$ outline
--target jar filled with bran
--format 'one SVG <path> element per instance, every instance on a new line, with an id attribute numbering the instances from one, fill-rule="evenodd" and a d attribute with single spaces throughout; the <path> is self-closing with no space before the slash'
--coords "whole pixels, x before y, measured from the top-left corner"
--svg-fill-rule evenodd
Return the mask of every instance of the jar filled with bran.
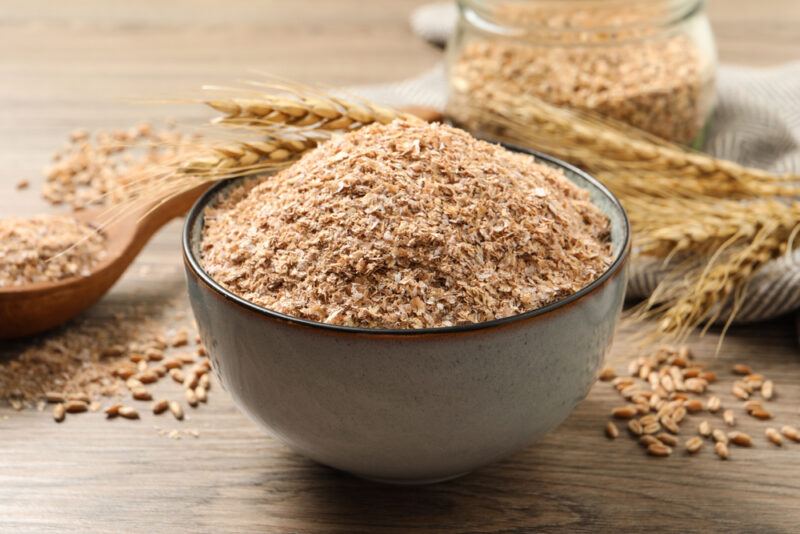
<path id="1" fill-rule="evenodd" d="M 512 106 L 527 97 L 543 100 L 551 104 L 594 113 L 628 124 L 672 142 L 686 145 L 699 143 L 702 132 L 713 108 L 715 91 L 716 51 L 710 26 L 701 0 L 459 0 L 459 20 L 448 50 L 448 113 L 460 125 L 477 132 L 490 132 L 490 127 L 476 110 L 481 107 Z"/>

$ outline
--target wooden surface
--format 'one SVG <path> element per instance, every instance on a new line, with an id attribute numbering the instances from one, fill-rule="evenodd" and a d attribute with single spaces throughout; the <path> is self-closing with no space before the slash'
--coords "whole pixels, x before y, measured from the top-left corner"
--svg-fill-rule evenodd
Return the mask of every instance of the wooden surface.
<path id="1" fill-rule="evenodd" d="M 698 458 L 651 459 L 628 438 L 609 443 L 600 433 L 608 410 L 618 402 L 608 385 L 600 384 L 559 429 L 519 455 L 453 482 L 422 488 L 392 488 L 365 482 L 316 465 L 288 451 L 242 416 L 217 386 L 208 405 L 193 413 L 182 428 L 198 428 L 201 437 L 175 441 L 159 435 L 152 426 L 181 427 L 149 416 L 138 422 L 108 421 L 89 414 L 56 426 L 47 414 L 0 407 L 0 532 L 78 531 L 127 532 L 374 532 L 443 531 L 674 531 L 797 532 L 800 517 L 800 444 L 773 451 L 762 439 L 764 424 L 742 423 L 759 441 L 753 450 L 736 450 L 730 463 L 719 462 L 707 451 Z M 405 21 L 414 1 L 342 1 L 110 2 L 99 0 L 71 2 L 4 1 L 0 49 L 0 215 L 29 214 L 46 208 L 38 196 L 40 170 L 71 129 L 128 126 L 144 118 L 203 119 L 206 115 L 191 107 L 147 104 L 146 100 L 195 94 L 201 84 L 230 82 L 259 70 L 304 81 L 344 84 L 388 81 L 413 75 L 437 62 L 441 54 L 412 36 Z M 715 0 L 710 7 L 723 61 L 760 65 L 800 59 L 800 4 L 793 0 L 754 3 L 747 0 Z M 778 422 L 800 425 L 800 359 L 791 320 L 733 329 L 715 365 L 724 373 L 731 361 L 747 361 L 776 379 Z M 178 244 L 179 223 L 173 223 L 161 232 L 119 284 L 91 313 L 102 318 L 141 302 L 184 292 Z M 609 360 L 619 365 L 635 351 L 628 330 L 619 333 Z M 694 345 L 700 358 L 712 361 L 715 339 L 706 339 Z M 33 180 L 32 190 L 20 194 L 12 187 L 21 177 Z M 25 344 L 3 344 L 2 357 L 12 358 Z M 726 388 L 720 388 L 724 401 L 732 402 Z"/>

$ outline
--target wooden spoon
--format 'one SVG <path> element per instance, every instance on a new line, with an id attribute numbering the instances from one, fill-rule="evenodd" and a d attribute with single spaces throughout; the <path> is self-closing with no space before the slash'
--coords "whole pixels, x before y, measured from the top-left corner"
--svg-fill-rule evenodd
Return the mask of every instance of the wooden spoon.
<path id="1" fill-rule="evenodd" d="M 186 213 L 199 196 L 211 186 L 210 182 L 177 195 L 155 207 L 151 204 L 110 224 L 102 230 L 106 238 L 106 257 L 92 269 L 88 276 L 74 277 L 54 282 L 35 283 L 22 286 L 0 287 L 0 339 L 11 339 L 35 334 L 62 324 L 89 307 L 102 297 L 120 277 L 156 231 L 169 221 Z M 102 211 L 97 209 L 75 213 L 77 219 L 88 224 L 96 223 Z"/>

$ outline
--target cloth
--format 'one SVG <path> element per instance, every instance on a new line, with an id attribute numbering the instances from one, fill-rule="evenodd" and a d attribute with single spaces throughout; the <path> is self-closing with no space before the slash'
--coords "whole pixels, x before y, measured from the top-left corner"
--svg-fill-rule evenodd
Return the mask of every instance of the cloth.
<path id="1" fill-rule="evenodd" d="M 758 69 L 728 65 L 720 66 L 717 79 L 717 105 L 708 130 L 704 150 L 715 156 L 779 173 L 800 173 L 800 61 L 772 68 Z M 742 307 L 737 313 L 736 322 L 750 322 L 772 318 L 800 307 L 800 254 L 774 260 L 759 270 L 747 287 Z M 355 88 L 355 92 L 371 100 L 393 106 L 418 105 L 443 110 L 446 102 L 446 77 L 443 65 L 439 65 L 417 77 L 399 82 Z M 410 23 L 416 34 L 434 44 L 444 44 L 455 27 L 456 9 L 452 2 L 422 5 L 412 14 Z M 632 266 L 628 290 L 628 297 L 643 298 L 651 293 L 665 272 L 659 261 L 637 260 Z"/>

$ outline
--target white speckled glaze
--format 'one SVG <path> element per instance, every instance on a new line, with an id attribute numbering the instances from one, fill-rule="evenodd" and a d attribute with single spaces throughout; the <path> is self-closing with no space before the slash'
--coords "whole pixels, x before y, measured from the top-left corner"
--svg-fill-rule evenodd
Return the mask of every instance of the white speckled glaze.
<path id="1" fill-rule="evenodd" d="M 623 303 L 629 247 L 628 223 L 620 205 L 607 190 L 579 170 L 540 154 L 541 161 L 563 168 L 572 181 L 591 192 L 593 202 L 611 218 L 614 263 L 602 277 L 574 295 L 542 309 L 501 320 L 469 326 L 427 330 L 385 331 L 338 327 L 290 318 L 260 308 L 229 293 L 205 275 L 195 258 L 202 222 L 202 209 L 224 186 L 217 186 L 198 201 L 187 220 L 184 235 L 184 254 L 190 298 L 203 340 L 212 356 L 215 371 L 229 393 L 247 414 L 296 451 L 319 462 L 363 477 L 394 483 L 428 483 L 453 478 L 521 450 L 561 423 L 590 390 L 610 343 Z"/>

